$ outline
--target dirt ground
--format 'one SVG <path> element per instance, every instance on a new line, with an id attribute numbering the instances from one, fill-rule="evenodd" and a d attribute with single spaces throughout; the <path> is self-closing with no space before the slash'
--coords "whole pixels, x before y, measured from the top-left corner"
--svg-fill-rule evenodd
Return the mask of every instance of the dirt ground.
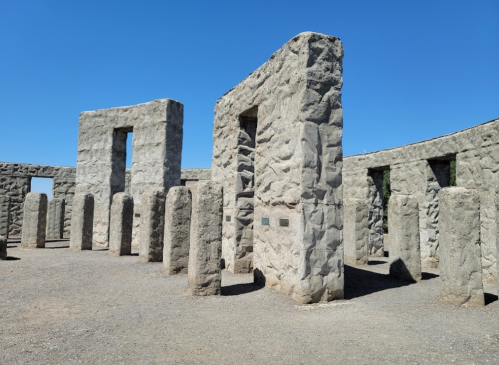
<path id="1" fill-rule="evenodd" d="M 425 273 L 423 282 L 409 285 L 390 280 L 386 259 L 373 259 L 370 266 L 345 268 L 345 300 L 315 305 L 300 305 L 281 293 L 251 284 L 252 275 L 235 275 L 223 272 L 223 295 L 215 297 L 192 297 L 186 294 L 187 275 L 169 276 L 162 274 L 162 263 L 141 263 L 137 256 L 113 257 L 103 248 L 82 252 L 70 252 L 67 241 L 48 241 L 46 249 L 20 250 L 18 240 L 10 240 L 8 248 L 9 259 L 0 263 L 0 364 L 422 364 L 499 364 L 499 306 L 496 287 L 487 287 L 487 305 L 482 308 L 468 308 L 455 306 L 439 299 L 440 281 L 437 270 Z"/>

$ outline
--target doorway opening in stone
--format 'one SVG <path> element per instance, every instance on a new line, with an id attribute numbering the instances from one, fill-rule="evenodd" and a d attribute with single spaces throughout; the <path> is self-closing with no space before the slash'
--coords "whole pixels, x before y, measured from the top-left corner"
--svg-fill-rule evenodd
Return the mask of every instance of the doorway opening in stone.
<path id="1" fill-rule="evenodd" d="M 253 229 L 254 207 L 255 181 L 255 159 L 258 106 L 254 106 L 239 115 L 239 128 L 237 152 L 237 171 L 236 194 L 235 229 L 236 250 L 233 269 L 234 273 L 247 273 L 252 271 L 253 267 Z"/>
<path id="2" fill-rule="evenodd" d="M 388 202 L 391 194 L 390 179 L 390 166 L 382 166 L 368 170 L 368 205 L 368 228 L 369 232 L 368 243 L 368 255 L 376 257 L 387 257 L 389 252 L 388 245 L 388 229 L 387 231 L 388 216 L 387 212 Z"/>
<path id="3" fill-rule="evenodd" d="M 113 195 L 119 192 L 129 192 L 131 180 L 132 155 L 133 127 L 114 128 L 113 134 L 113 138 L 111 162 L 112 166 L 111 185 L 111 202 Z M 127 175 L 127 167 L 129 171 Z"/>
<path id="4" fill-rule="evenodd" d="M 28 192 L 39 193 L 44 193 L 47 195 L 47 199 L 52 199 L 53 195 L 53 178 L 45 177 L 30 177 L 28 183 Z"/>
<path id="5" fill-rule="evenodd" d="M 424 222 L 420 231 L 421 239 L 420 238 L 421 246 L 422 268 L 434 268 L 438 267 L 439 259 L 439 197 L 438 193 L 442 188 L 456 185 L 455 165 L 456 157 L 454 154 L 436 159 L 428 160 L 426 175 L 426 184 L 424 212 Z"/>

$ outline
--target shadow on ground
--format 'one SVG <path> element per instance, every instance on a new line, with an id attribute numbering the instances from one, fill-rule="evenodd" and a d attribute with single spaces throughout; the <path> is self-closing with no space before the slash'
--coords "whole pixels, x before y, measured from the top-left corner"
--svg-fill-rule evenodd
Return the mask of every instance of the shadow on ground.
<path id="1" fill-rule="evenodd" d="M 232 296 L 250 293 L 261 289 L 265 287 L 263 286 L 258 284 L 252 283 L 246 283 L 244 284 L 236 284 L 222 287 L 221 290 L 221 295 L 224 296 Z"/>
<path id="2" fill-rule="evenodd" d="M 9 261 L 13 261 L 22 260 L 18 257 L 7 256 L 5 260 Z"/>
<path id="3" fill-rule="evenodd" d="M 485 300 L 485 305 L 488 305 L 498 300 L 499 299 L 498 296 L 490 293 L 486 293 L 484 294 Z"/>

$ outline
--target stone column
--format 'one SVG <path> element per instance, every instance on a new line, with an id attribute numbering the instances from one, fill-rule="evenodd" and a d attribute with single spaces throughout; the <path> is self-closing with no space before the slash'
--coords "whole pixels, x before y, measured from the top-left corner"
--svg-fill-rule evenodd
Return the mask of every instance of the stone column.
<path id="1" fill-rule="evenodd" d="M 92 194 L 88 193 L 77 193 L 73 200 L 70 242 L 70 249 L 75 251 L 84 250 L 92 250 L 93 230 L 94 206 L 94 198 Z"/>
<path id="2" fill-rule="evenodd" d="M 181 273 L 187 273 L 190 241 L 191 205 L 191 190 L 186 187 L 181 186 L 177 187 L 172 187 L 169 191 L 167 195 L 165 210 L 165 224 L 164 241 L 163 258 L 164 272 L 170 275 Z"/>
<path id="3" fill-rule="evenodd" d="M 345 244 L 344 260 L 345 264 L 352 265 L 364 265 L 368 264 L 369 246 L 368 212 L 368 206 L 367 202 L 359 199 L 349 199 L 344 201 L 344 246 Z"/>
<path id="4" fill-rule="evenodd" d="M 390 196 L 388 211 L 389 216 L 388 221 L 390 240 L 390 257 L 392 258 L 389 271 L 392 276 L 401 280 L 416 281 L 420 280 L 422 275 L 421 270 L 420 236 L 419 229 L 419 213 L 418 202 L 415 197 L 408 195 L 397 195 Z"/>
<path id="5" fill-rule="evenodd" d="M 130 194 L 122 193 L 116 193 L 113 197 L 111 209 L 110 226 L 109 253 L 116 256 L 131 255 L 132 234 L 134 203 L 133 198 Z"/>
<path id="6" fill-rule="evenodd" d="M 59 239 L 63 238 L 64 223 L 65 209 L 65 200 L 58 198 L 52 198 L 48 204 L 48 212 L 47 235 L 47 239 Z"/>
<path id="7" fill-rule="evenodd" d="M 47 209 L 47 196 L 43 193 L 28 193 L 24 202 L 24 207 L 22 231 L 21 247 L 26 248 L 44 248 L 45 246 Z"/>
<path id="8" fill-rule="evenodd" d="M 9 236 L 10 222 L 10 218 L 11 200 L 9 196 L 2 195 L 1 197 L 0 195 L 0 235 L 5 237 L 6 238 L 10 237 Z"/>
<path id="9" fill-rule="evenodd" d="M 442 281 L 442 287 L 440 295 L 443 299 L 457 305 L 480 306 L 485 305 L 482 275 L 480 236 L 480 198 L 476 190 L 459 187 L 443 188 L 439 193 L 440 215 L 439 223 L 440 269 L 440 277 Z"/>
<path id="10" fill-rule="evenodd" d="M 199 296 L 212 295 L 219 295 L 221 292 L 221 259 L 222 237 L 222 185 L 216 182 L 199 182 L 197 188 L 197 190 L 193 198 L 191 223 L 188 271 L 188 282 L 190 294 Z"/>
<path id="11" fill-rule="evenodd" d="M 7 238 L 3 236 L 0 235 L 0 260 L 6 260 L 7 256 Z"/>
<path id="12" fill-rule="evenodd" d="M 147 262 L 161 262 L 163 259 L 163 248 L 165 201 L 164 193 L 160 191 L 156 191 L 152 192 L 146 192 L 141 195 L 141 210 L 139 251 L 140 259 Z"/>

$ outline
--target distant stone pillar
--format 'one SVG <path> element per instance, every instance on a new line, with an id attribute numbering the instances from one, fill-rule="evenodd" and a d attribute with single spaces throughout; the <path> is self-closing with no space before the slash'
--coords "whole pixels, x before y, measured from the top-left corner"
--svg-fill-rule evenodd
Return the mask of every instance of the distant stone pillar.
<path id="1" fill-rule="evenodd" d="M 359 199 L 349 199 L 344 201 L 344 256 L 344 263 L 350 265 L 364 265 L 368 264 L 369 246 L 368 209 L 368 205 L 367 202 Z"/>
<path id="2" fill-rule="evenodd" d="M 73 200 L 71 223 L 70 245 L 70 249 L 75 251 L 84 250 L 92 250 L 93 229 L 94 207 L 94 198 L 92 194 L 88 193 L 77 193 Z"/>
<path id="3" fill-rule="evenodd" d="M 9 238 L 10 222 L 10 218 L 11 200 L 9 196 L 2 195 L 1 197 L 0 195 L 0 235 L 6 237 L 4 238 Z"/>
<path id="4" fill-rule="evenodd" d="M 3 236 L 0 235 L 0 260 L 6 260 L 7 256 L 7 238 Z"/>
<path id="5" fill-rule="evenodd" d="M 47 235 L 47 239 L 59 239 L 63 238 L 64 225 L 65 205 L 65 200 L 58 198 L 52 198 L 48 203 L 48 212 Z"/>
<path id="6" fill-rule="evenodd" d="M 211 182 L 199 182 L 193 200 L 191 222 L 189 259 L 188 270 L 188 282 L 190 294 L 203 296 L 208 295 L 219 295 L 221 292 L 221 259 L 222 237 L 222 186 L 220 183 L 209 181 Z"/>
<path id="7" fill-rule="evenodd" d="M 157 191 L 152 192 L 146 192 L 141 195 L 141 216 L 139 234 L 140 239 L 139 246 L 139 253 L 141 261 L 152 262 L 161 262 L 163 259 L 163 251 L 165 200 L 164 193 Z"/>
<path id="8" fill-rule="evenodd" d="M 163 258 L 164 272 L 170 275 L 181 273 L 187 273 L 189 253 L 190 241 L 191 205 L 191 191 L 187 186 L 171 187 L 167 195 L 165 210 L 165 226 L 164 239 Z"/>
<path id="9" fill-rule="evenodd" d="M 439 223 L 440 277 L 442 281 L 442 287 L 440 295 L 443 299 L 457 305 L 480 306 L 485 305 L 482 275 L 480 236 L 480 200 L 478 191 L 461 187 L 452 187 L 440 190 L 439 195 L 440 212 Z"/>
<path id="10" fill-rule="evenodd" d="M 134 204 L 133 198 L 130 194 L 122 193 L 118 193 L 113 196 L 113 199 L 111 209 L 110 226 L 109 253 L 116 256 L 131 255 L 132 235 Z"/>
<path id="11" fill-rule="evenodd" d="M 421 267 L 420 239 L 419 226 L 419 213 L 418 202 L 415 197 L 408 195 L 400 195 L 396 194 L 390 196 L 388 211 L 388 230 L 390 237 L 390 257 L 392 258 L 389 271 L 392 276 L 401 280 L 416 281 L 420 280 L 422 276 Z"/>
<path id="12" fill-rule="evenodd" d="M 22 231 L 21 246 L 23 248 L 44 248 L 45 244 L 47 215 L 47 196 L 43 193 L 28 193 L 24 202 L 24 207 Z"/>

